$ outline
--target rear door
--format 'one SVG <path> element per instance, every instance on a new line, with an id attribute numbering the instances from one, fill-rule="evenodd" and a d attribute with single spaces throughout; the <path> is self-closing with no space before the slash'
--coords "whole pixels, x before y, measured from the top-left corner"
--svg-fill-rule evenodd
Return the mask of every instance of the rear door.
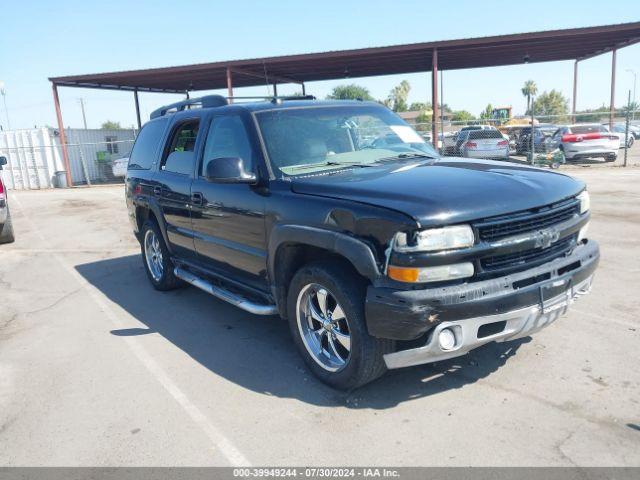
<path id="1" fill-rule="evenodd" d="M 167 234 L 172 249 L 183 258 L 195 257 L 195 251 L 191 221 L 191 186 L 199 138 L 200 116 L 195 116 L 187 118 L 183 116 L 173 122 L 162 156 L 159 170 L 155 177 L 154 194 L 158 199 L 167 227 Z"/>
<path id="2" fill-rule="evenodd" d="M 251 134 L 254 128 L 247 112 L 234 112 L 214 115 L 203 137 L 203 152 L 192 187 L 192 222 L 198 261 L 204 267 L 262 290 L 267 290 L 266 273 L 266 247 L 264 218 L 265 200 L 265 192 L 258 187 L 245 184 L 233 184 L 211 183 L 204 178 L 207 164 L 223 157 L 242 158 L 247 171 L 257 172 L 257 167 L 260 157 L 256 136 Z"/>

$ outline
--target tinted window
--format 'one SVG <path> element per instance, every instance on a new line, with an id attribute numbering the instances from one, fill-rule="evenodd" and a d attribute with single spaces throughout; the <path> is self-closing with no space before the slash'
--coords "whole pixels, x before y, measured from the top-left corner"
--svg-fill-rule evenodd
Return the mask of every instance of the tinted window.
<path id="1" fill-rule="evenodd" d="M 201 174 L 205 174 L 208 163 L 218 158 L 241 158 L 244 162 L 245 170 L 252 170 L 253 152 L 249 138 L 242 119 L 238 116 L 224 116 L 214 118 L 209 129 L 205 145 Z"/>
<path id="2" fill-rule="evenodd" d="M 162 119 L 147 123 L 141 130 L 138 135 L 130 156 L 128 169 L 142 169 L 146 170 L 150 169 L 153 162 L 166 125 L 166 119 Z"/>
<path id="3" fill-rule="evenodd" d="M 190 120 L 179 125 L 174 131 L 169 147 L 165 153 L 165 157 L 161 166 L 161 170 L 187 175 L 192 174 L 195 157 L 195 146 L 198 133 L 199 124 L 199 120 Z"/>
<path id="4" fill-rule="evenodd" d="M 571 127 L 571 133 L 575 134 L 602 133 L 607 132 L 607 127 L 600 125 L 583 125 L 581 126 L 575 126 Z"/>
<path id="5" fill-rule="evenodd" d="M 502 134 L 496 130 L 478 130 L 476 131 L 471 131 L 469 134 L 469 139 L 484 139 L 499 138 L 503 138 Z"/>

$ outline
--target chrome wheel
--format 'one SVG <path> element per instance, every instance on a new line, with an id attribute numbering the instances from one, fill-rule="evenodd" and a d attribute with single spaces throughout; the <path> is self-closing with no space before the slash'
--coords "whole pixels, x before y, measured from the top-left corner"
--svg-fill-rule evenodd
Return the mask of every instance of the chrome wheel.
<path id="1" fill-rule="evenodd" d="M 144 242 L 144 248 L 146 263 L 149 271 L 156 282 L 160 282 L 162 279 L 164 267 L 163 262 L 163 257 L 159 239 L 153 230 L 148 229 L 145 235 Z"/>
<path id="2" fill-rule="evenodd" d="M 345 313 L 333 294 L 320 284 L 307 284 L 299 293 L 296 306 L 297 324 L 304 346 L 315 362 L 327 371 L 334 372 L 338 371 L 345 367 L 349 361 L 351 350 L 351 339 L 349 325 Z"/>

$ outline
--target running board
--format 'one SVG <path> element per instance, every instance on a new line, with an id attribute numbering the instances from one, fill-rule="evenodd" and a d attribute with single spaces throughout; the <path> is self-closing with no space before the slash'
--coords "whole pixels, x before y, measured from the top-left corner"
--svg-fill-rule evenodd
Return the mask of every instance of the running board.
<path id="1" fill-rule="evenodd" d="M 256 315 L 273 315 L 278 313 L 276 305 L 266 305 L 253 302 L 246 299 L 236 294 L 222 288 L 214 285 L 208 281 L 182 268 L 176 267 L 174 271 L 175 276 L 188 283 L 212 295 L 237 307 L 243 310 Z"/>

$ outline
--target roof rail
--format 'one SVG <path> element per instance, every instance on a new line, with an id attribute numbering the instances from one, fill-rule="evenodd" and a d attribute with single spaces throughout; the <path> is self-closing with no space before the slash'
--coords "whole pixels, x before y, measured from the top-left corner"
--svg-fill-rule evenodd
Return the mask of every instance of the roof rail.
<path id="1" fill-rule="evenodd" d="M 155 110 L 150 114 L 150 118 L 152 119 L 163 116 L 171 110 L 181 111 L 192 105 L 201 105 L 202 108 L 220 107 L 228 104 L 227 98 L 219 95 L 209 95 L 203 97 L 188 99 L 161 107 Z"/>
<path id="2" fill-rule="evenodd" d="M 166 115 L 170 110 L 181 111 L 185 110 L 188 106 L 195 105 L 199 105 L 203 108 L 210 108 L 223 106 L 229 104 L 229 100 L 266 100 L 275 103 L 280 103 L 285 100 L 316 100 L 316 97 L 312 95 L 292 96 L 240 96 L 226 97 L 219 95 L 209 95 L 203 97 L 188 99 L 161 107 L 155 110 L 150 114 L 150 118 L 152 119 Z"/>

